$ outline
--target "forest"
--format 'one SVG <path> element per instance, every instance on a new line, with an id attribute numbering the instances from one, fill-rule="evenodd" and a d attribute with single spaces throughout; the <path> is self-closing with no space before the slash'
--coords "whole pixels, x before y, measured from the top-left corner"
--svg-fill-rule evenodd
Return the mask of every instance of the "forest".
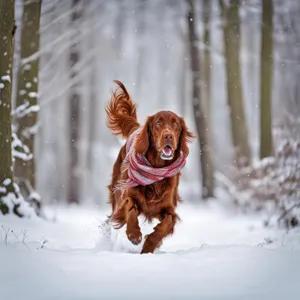
<path id="1" fill-rule="evenodd" d="M 101 255 L 102 251 L 133 253 L 139 252 L 122 237 L 122 232 L 113 231 L 107 238 L 104 217 L 110 213 L 108 202 L 108 188 L 114 163 L 124 140 L 111 134 L 107 126 L 105 108 L 116 86 L 114 80 L 123 82 L 137 106 L 139 120 L 143 123 L 147 117 L 161 110 L 171 110 L 184 118 L 196 137 L 190 145 L 190 154 L 180 180 L 179 192 L 183 202 L 179 208 L 182 212 L 180 227 L 162 248 L 161 264 L 173 264 L 174 275 L 180 273 L 173 252 L 186 251 L 187 258 L 182 263 L 187 270 L 192 269 L 186 283 L 181 274 L 177 279 L 184 284 L 178 291 L 178 299 L 198 299 L 202 295 L 210 295 L 214 299 L 228 299 L 215 292 L 195 287 L 195 292 L 186 292 L 198 274 L 210 287 L 214 281 L 213 274 L 199 274 L 196 261 L 204 259 L 200 245 L 208 245 L 206 251 L 216 251 L 215 246 L 232 245 L 216 255 L 224 274 L 229 267 L 226 259 L 235 255 L 248 256 L 251 248 L 259 256 L 268 258 L 263 266 L 256 260 L 257 268 L 275 270 L 284 276 L 289 273 L 290 288 L 280 295 L 297 296 L 300 292 L 295 280 L 299 273 L 291 267 L 300 262 L 295 251 L 285 256 L 281 248 L 300 249 L 300 1 L 294 0 L 11 0 L 0 0 L 0 260 L 13 263 L 6 280 L 15 275 L 22 258 L 14 259 L 13 251 L 31 251 L 30 260 L 34 249 L 43 249 L 46 254 L 41 259 L 57 261 L 77 258 L 82 262 L 77 266 L 84 274 L 86 265 L 93 264 L 91 252 L 87 264 L 74 251 L 78 249 L 98 250 L 97 258 L 104 271 L 93 269 L 88 278 L 94 283 L 93 275 L 103 278 L 101 295 L 109 295 L 115 269 Z M 255 299 L 244 284 L 237 290 L 221 276 L 218 282 L 234 291 L 230 299 Z M 57 299 L 49 288 L 36 293 L 27 292 L 24 299 Z M 271 299 L 276 299 L 276 282 L 259 280 L 260 291 L 274 293 Z M 76 286 L 78 299 L 93 299 L 98 293 L 96 285 L 88 282 L 90 289 L 87 295 Z M 133 256 L 129 256 L 116 281 L 126 285 L 122 280 L 135 264 Z M 76 299 L 60 283 L 59 276 L 56 283 L 58 299 Z M 141 261 L 141 277 L 152 282 L 149 260 Z M 266 251 L 267 247 L 275 248 L 274 261 L 287 261 L 282 268 L 278 265 L 274 266 Z M 19 299 L 12 285 L 4 289 L 5 299 Z M 149 298 L 159 295 L 176 296 L 176 290 L 163 295 L 154 289 L 147 294 Z M 72 274 L 67 280 L 81 281 L 69 270 L 71 263 L 63 266 Z M 50 272 L 54 276 L 61 265 L 54 263 Z M 72 252 L 55 256 L 51 256 L 52 251 L 68 251 Z M 36 277 L 42 273 L 43 263 L 37 267 Z M 110 246 L 104 245 L 108 238 L 114 239 Z M 109 256 L 113 264 L 121 257 Z M 44 275 L 39 279 L 42 287 L 46 280 Z M 147 286 L 144 281 L 139 290 L 146 290 Z M 124 296 L 136 295 L 129 289 Z M 239 278 L 240 269 L 231 276 Z M 159 272 L 159 267 L 153 267 L 153 273 Z M 257 283 L 253 277 L 248 280 L 253 284 Z M 242 244 L 247 248 L 234 248 Z"/>

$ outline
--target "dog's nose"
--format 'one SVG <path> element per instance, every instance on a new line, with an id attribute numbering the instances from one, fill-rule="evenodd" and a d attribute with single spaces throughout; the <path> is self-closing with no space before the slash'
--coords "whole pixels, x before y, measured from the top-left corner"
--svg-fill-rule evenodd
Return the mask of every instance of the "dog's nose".
<path id="1" fill-rule="evenodd" d="M 170 142 L 172 141 L 173 137 L 174 136 L 170 133 L 166 133 L 164 136 L 165 141 L 169 143 Z"/>

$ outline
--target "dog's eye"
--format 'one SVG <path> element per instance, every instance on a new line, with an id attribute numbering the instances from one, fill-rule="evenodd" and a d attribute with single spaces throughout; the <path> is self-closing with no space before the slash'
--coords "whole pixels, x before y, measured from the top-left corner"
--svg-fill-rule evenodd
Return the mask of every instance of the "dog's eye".
<path id="1" fill-rule="evenodd" d="M 160 126 L 161 124 L 161 122 L 159 121 L 155 123 L 157 124 L 156 125 Z"/>
<path id="2" fill-rule="evenodd" d="M 177 127 L 180 125 L 176 122 L 174 122 L 174 126 Z"/>

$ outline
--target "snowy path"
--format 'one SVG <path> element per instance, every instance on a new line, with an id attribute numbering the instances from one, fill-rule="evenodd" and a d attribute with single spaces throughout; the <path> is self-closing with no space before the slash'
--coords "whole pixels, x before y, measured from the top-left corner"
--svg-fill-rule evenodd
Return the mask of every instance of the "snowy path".
<path id="1" fill-rule="evenodd" d="M 69 208 L 60 208 L 55 212 L 56 223 L 37 220 L 32 221 L 0 216 L 0 225 L 3 225 L 0 243 L 0 283 L 1 299 L 20 300 L 58 300 L 155 299 L 220 299 L 252 299 L 300 299 L 300 231 L 295 231 L 288 233 L 280 230 L 263 228 L 259 218 L 229 215 L 216 207 L 194 207 L 182 205 L 179 211 L 182 220 L 173 236 L 165 240 L 163 247 L 154 255 L 137 255 L 138 247 L 134 247 L 126 240 L 123 229 L 115 239 L 113 250 L 106 250 L 100 239 L 99 223 L 103 220 L 104 213 L 95 209 Z M 24 229 L 28 232 L 25 244 L 21 243 Z M 4 231 L 9 228 L 15 232 L 9 234 L 6 242 Z M 49 209 L 48 214 L 53 215 L 53 211 Z M 43 247 L 43 241 L 47 241 Z"/>

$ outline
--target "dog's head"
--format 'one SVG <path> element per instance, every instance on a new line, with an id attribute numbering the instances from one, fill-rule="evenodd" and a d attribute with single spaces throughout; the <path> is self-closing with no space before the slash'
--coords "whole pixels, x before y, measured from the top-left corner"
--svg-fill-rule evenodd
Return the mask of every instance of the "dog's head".
<path id="1" fill-rule="evenodd" d="M 184 156 L 188 156 L 189 151 L 187 143 L 191 141 L 194 137 L 193 133 L 189 131 L 183 117 L 179 117 L 174 113 L 170 111 L 161 111 L 150 117 L 149 116 L 142 130 L 137 138 L 135 145 L 135 151 L 138 153 L 146 153 L 149 149 L 154 147 L 159 154 L 161 159 L 166 160 L 172 160 L 177 153 L 178 156 L 182 150 Z"/>

